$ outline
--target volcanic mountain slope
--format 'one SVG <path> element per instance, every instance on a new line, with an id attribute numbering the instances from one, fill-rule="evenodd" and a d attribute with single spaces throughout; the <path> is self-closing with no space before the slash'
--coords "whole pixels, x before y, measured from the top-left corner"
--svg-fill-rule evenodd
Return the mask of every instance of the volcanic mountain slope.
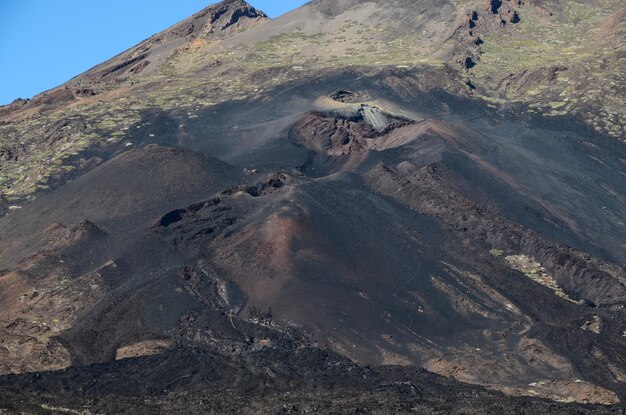
<path id="1" fill-rule="evenodd" d="M 482 97 L 497 110 L 559 118 L 573 114 L 598 132 L 623 141 L 624 109 L 624 6 L 622 0 L 501 1 L 431 0 L 409 1 L 314 1 L 271 22 L 261 13 L 241 0 L 230 0 L 208 8 L 189 19 L 55 89 L 28 100 L 20 100 L 0 110 L 0 159 L 3 163 L 0 186 L 5 206 L 46 188 L 77 165 L 74 157 L 93 147 L 123 146 L 129 136 L 129 129 L 141 121 L 144 111 L 156 108 L 174 111 L 184 118 L 194 117 L 201 108 L 234 100 L 263 99 L 267 92 L 291 82 L 349 68 L 382 72 L 397 65 L 412 73 L 428 71 L 437 75 L 422 82 L 421 88 L 442 88 L 454 94 Z"/>
<path id="2" fill-rule="evenodd" d="M 618 66 L 623 40 L 620 2 L 552 2 L 314 1 L 274 21 L 242 1 L 217 4 L 46 94 L 3 109 L 0 172 L 6 198 L 0 230 L 0 410 L 10 413 L 299 413 L 621 413 L 626 395 L 626 230 L 624 225 L 626 153 L 623 143 L 623 68 Z M 509 82 L 492 62 L 509 59 L 508 50 L 488 49 L 497 41 L 528 45 L 538 59 L 507 61 Z M 597 76 L 614 77 L 609 86 L 583 74 L 599 52 L 605 63 L 588 68 Z M 551 45 L 565 38 L 571 44 L 555 55 Z M 603 95 L 604 101 L 578 102 L 579 92 L 588 98 Z M 569 74 L 574 89 L 563 88 L 561 73 Z M 558 28 L 559 39 L 549 37 L 545 28 Z M 547 49 L 537 49 L 534 42 L 543 35 Z M 611 28 L 604 38 L 593 31 L 598 27 Z M 574 21 L 580 33 L 567 37 Z"/>

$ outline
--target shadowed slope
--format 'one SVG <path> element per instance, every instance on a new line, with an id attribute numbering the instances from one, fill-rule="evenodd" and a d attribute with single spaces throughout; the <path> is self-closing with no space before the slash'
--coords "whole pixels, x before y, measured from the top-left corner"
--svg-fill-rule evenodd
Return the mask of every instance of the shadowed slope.
<path id="1" fill-rule="evenodd" d="M 128 411 L 147 406 L 172 412 L 219 411 L 295 412 L 287 392 L 308 403 L 304 410 L 349 413 L 375 412 L 476 413 L 618 413 L 623 407 L 566 406 L 509 397 L 522 395 L 568 402 L 615 404 L 625 399 L 626 229 L 623 214 L 626 203 L 626 148 L 606 135 L 621 124 L 618 95 L 605 94 L 607 104 L 574 101 L 594 87 L 582 76 L 597 50 L 606 56 L 606 68 L 595 74 L 615 73 L 615 91 L 620 89 L 618 25 L 606 37 L 584 45 L 597 27 L 620 16 L 617 2 L 447 2 L 315 1 L 272 22 L 244 2 L 230 1 L 215 5 L 89 72 L 41 101 L 4 110 L 0 150 L 3 197 L 0 242 L 0 372 L 25 375 L 0 378 L 6 407 L 33 410 L 33 405 L 65 405 L 61 410 Z M 415 366 L 508 394 L 508 398 L 424 373 Z M 540 35 L 547 39 L 536 59 L 510 55 L 512 50 L 523 55 Z M 231 399 L 249 393 L 270 395 L 271 403 Z M 586 126 L 584 110 L 610 109 Z M 582 34 L 563 40 L 555 26 L 570 34 L 575 22 Z M 14 383 L 29 385 L 25 398 L 18 398 Z M 572 88 L 559 88 L 570 73 Z M 579 63 L 567 69 L 552 63 Z M 83 82 L 83 93 L 70 90 Z"/>

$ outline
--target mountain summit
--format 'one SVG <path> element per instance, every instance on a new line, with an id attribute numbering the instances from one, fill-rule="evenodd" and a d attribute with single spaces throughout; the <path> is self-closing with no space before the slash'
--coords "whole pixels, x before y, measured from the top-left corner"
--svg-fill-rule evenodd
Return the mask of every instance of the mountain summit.
<path id="1" fill-rule="evenodd" d="M 232 0 L 213 5 L 52 90 L 0 109 L 0 413 L 262 413 L 619 414 L 626 398 L 626 226 L 626 146 L 623 2 L 617 0 L 507 1 L 315 1 L 273 20 L 243 1 Z"/>
<path id="2" fill-rule="evenodd" d="M 191 17 L 168 29 L 155 35 L 128 51 L 98 66 L 72 82 L 72 87 L 77 89 L 78 95 L 93 94 L 99 91 L 98 87 L 105 87 L 117 81 L 137 78 L 145 70 L 146 74 L 160 70 L 175 53 L 180 50 L 198 48 L 209 40 L 227 37 L 231 34 L 245 30 L 270 19 L 263 13 L 257 10 L 244 1 L 238 0 L 228 0 L 216 5 L 211 5 Z M 86 85 L 96 89 L 83 89 Z"/>

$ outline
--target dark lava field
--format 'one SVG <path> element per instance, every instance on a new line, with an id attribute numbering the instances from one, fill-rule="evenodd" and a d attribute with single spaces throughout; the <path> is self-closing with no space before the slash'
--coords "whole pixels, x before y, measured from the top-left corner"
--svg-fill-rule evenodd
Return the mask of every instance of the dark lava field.
<path id="1" fill-rule="evenodd" d="M 51 91 L 0 108 L 0 414 L 568 414 L 624 414 L 626 395 L 626 74 L 626 6 L 622 0 L 558 1 L 315 0 L 274 20 L 242 0 L 227 0 L 204 10 Z"/>

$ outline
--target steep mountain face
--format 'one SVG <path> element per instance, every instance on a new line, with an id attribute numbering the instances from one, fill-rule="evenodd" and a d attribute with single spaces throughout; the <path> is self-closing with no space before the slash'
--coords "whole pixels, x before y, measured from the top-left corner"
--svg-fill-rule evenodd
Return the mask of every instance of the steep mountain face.
<path id="1" fill-rule="evenodd" d="M 626 169 L 624 84 L 624 5 L 619 1 L 314 1 L 273 21 L 243 1 L 229 0 L 210 7 L 51 91 L 0 109 L 0 400 L 0 412 L 13 413 L 456 413 L 619 414 L 626 398 L 626 227 Z"/>
<path id="2" fill-rule="evenodd" d="M 180 47 L 184 50 L 197 48 L 209 41 L 226 37 L 238 31 L 245 30 L 268 20 L 267 16 L 243 1 L 237 0 L 230 0 L 207 8 L 167 30 L 151 37 L 130 50 L 103 64 L 99 65 L 76 79 L 70 82 L 69 86 L 74 89 L 74 95 L 94 95 L 111 86 L 130 79 L 134 81 L 145 71 L 144 76 L 154 70 L 158 70 Z"/>

